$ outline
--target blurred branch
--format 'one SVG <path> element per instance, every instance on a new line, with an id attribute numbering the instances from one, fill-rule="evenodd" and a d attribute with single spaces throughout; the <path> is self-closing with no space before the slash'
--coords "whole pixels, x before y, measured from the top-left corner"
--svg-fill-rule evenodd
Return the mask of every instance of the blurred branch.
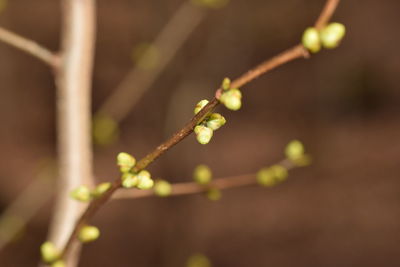
<path id="1" fill-rule="evenodd" d="M 195 126 L 200 122 L 219 105 L 219 100 L 215 97 L 211 101 L 180 130 L 173 135 L 170 139 L 160 145 L 146 156 L 137 162 L 132 171 L 137 172 L 145 168 L 164 153 L 192 133 Z M 241 87 L 255 79 L 261 75 L 266 73 L 286 63 L 299 58 L 303 58 L 309 55 L 306 49 L 301 44 L 287 50 L 268 60 L 234 80 L 231 84 L 231 88 L 236 88 Z M 77 222 L 71 235 L 62 251 L 62 256 L 64 256 L 70 251 L 71 247 L 74 242 L 79 231 L 94 214 L 99 210 L 101 206 L 109 200 L 114 193 L 123 186 L 119 176 L 113 183 L 110 189 L 97 199 L 93 200 Z M 327 0 L 323 13 L 332 2 L 336 2 L 338 0 Z M 331 14 L 325 11 L 324 21 L 328 21 L 331 15 Z M 220 93 L 222 88 L 218 88 L 216 92 L 217 97 Z"/>
<path id="2" fill-rule="evenodd" d="M 69 195 L 72 190 L 82 184 L 93 185 L 92 166 L 92 150 L 90 126 L 91 122 L 91 89 L 95 35 L 95 0 L 62 0 L 63 26 L 61 60 L 59 68 L 56 73 L 58 120 L 58 147 L 59 169 L 59 179 L 57 188 L 56 201 L 52 223 L 50 230 L 49 240 L 54 243 L 56 247 L 64 247 L 74 228 L 74 224 L 85 206 L 81 203 L 72 200 Z M 73 249 L 66 257 L 68 267 L 76 266 L 79 255 L 79 249 L 80 245 L 76 242 Z"/>
<path id="3" fill-rule="evenodd" d="M 96 113 L 109 116 L 118 122 L 124 119 L 132 108 L 158 77 L 173 58 L 193 31 L 200 23 L 204 19 L 206 12 L 203 8 L 196 7 L 187 0 L 185 0 L 176 11 L 171 18 L 158 35 L 155 40 L 151 45 L 155 49 L 158 56 L 157 61 L 154 67 L 150 69 L 144 69 L 140 67 L 145 63 L 149 61 L 153 55 L 151 49 L 146 49 L 139 59 L 136 65 L 127 75 L 120 84 L 106 100 Z"/>
<path id="4" fill-rule="evenodd" d="M 55 69 L 58 65 L 58 56 L 54 53 L 33 41 L 26 38 L 18 35 L 1 27 L 0 28 L 0 40 L 7 44 L 23 51 L 35 57 L 49 65 Z"/>
<path id="5" fill-rule="evenodd" d="M 246 175 L 241 175 L 219 178 L 212 180 L 209 184 L 205 185 L 201 185 L 196 182 L 191 182 L 171 184 L 172 189 L 171 193 L 168 197 L 202 193 L 206 192 L 210 189 L 217 189 L 224 190 L 228 189 L 253 185 L 257 184 L 256 174 L 244 174 Z M 153 190 L 118 190 L 114 195 L 112 199 L 114 200 L 127 199 L 133 199 L 149 197 L 156 196 Z M 286 168 L 284 169 L 290 170 L 296 167 L 291 160 L 286 159 L 279 162 L 278 164 Z"/>

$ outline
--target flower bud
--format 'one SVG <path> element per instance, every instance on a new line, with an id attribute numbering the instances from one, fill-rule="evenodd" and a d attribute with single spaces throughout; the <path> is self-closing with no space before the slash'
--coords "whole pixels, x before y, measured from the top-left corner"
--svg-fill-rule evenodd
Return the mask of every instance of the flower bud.
<path id="1" fill-rule="evenodd" d="M 303 46 L 311 52 L 314 53 L 316 53 L 321 50 L 320 37 L 318 30 L 317 29 L 313 27 L 308 27 L 304 32 L 302 38 L 302 42 Z"/>
<path id="2" fill-rule="evenodd" d="M 234 88 L 227 91 L 223 92 L 219 100 L 220 100 L 220 102 L 224 104 L 228 109 L 233 110 L 235 111 L 240 109 L 242 104 L 241 102 L 242 96 L 241 91 L 238 89 Z"/>
<path id="3" fill-rule="evenodd" d="M 131 188 L 137 186 L 138 182 L 138 176 L 134 174 L 127 172 L 128 173 L 124 173 L 121 178 L 122 180 L 122 186 L 126 188 Z"/>
<path id="4" fill-rule="evenodd" d="M 98 185 L 92 192 L 92 196 L 96 198 L 101 196 L 101 195 L 107 191 L 111 188 L 111 183 L 102 183 Z"/>
<path id="5" fill-rule="evenodd" d="M 120 168 L 120 170 L 123 174 L 124 173 L 129 171 L 135 166 L 136 162 L 135 158 L 129 154 L 124 152 L 122 152 L 118 154 L 117 159 L 117 164 Z"/>
<path id="6" fill-rule="evenodd" d="M 196 104 L 194 111 L 194 115 L 195 114 L 199 113 L 202 108 L 206 106 L 209 102 L 209 101 L 205 99 L 200 101 Z"/>
<path id="7" fill-rule="evenodd" d="M 51 264 L 51 267 L 64 267 L 66 266 L 64 261 L 60 260 L 57 261 Z"/>
<path id="8" fill-rule="evenodd" d="M 186 267 L 211 267 L 212 265 L 210 261 L 205 255 L 201 254 L 194 254 L 188 258 L 186 265 Z"/>
<path id="9" fill-rule="evenodd" d="M 86 243 L 91 242 L 97 240 L 100 235 L 100 232 L 98 228 L 94 226 L 84 226 L 80 229 L 79 233 L 78 238 L 82 243 Z"/>
<path id="10" fill-rule="evenodd" d="M 70 194 L 71 197 L 76 200 L 83 202 L 87 202 L 91 200 L 91 193 L 88 187 L 83 185 L 80 186 L 72 191 Z"/>
<path id="11" fill-rule="evenodd" d="M 268 187 L 275 185 L 276 181 L 275 182 L 274 172 L 269 168 L 264 168 L 259 171 L 258 172 L 256 176 L 257 180 L 257 182 L 261 185 Z"/>
<path id="12" fill-rule="evenodd" d="M 345 35 L 346 30 L 344 25 L 340 23 L 330 23 L 324 28 L 320 31 L 320 38 L 323 46 L 328 49 L 332 49 L 338 46 Z"/>
<path id="13" fill-rule="evenodd" d="M 286 146 L 285 150 L 285 154 L 288 159 L 292 161 L 295 161 L 303 157 L 304 153 L 304 148 L 303 144 L 299 141 L 297 140 L 293 140 Z"/>
<path id="14" fill-rule="evenodd" d="M 211 130 L 216 130 L 223 126 L 226 122 L 226 120 L 221 114 L 217 113 L 212 113 L 207 120 L 206 124 L 208 128 L 213 129 Z"/>
<path id="15" fill-rule="evenodd" d="M 171 195 L 172 190 L 172 186 L 171 185 L 168 181 L 162 180 L 157 180 L 155 183 L 154 187 L 154 191 L 155 195 L 162 197 L 165 197 Z"/>
<path id="16" fill-rule="evenodd" d="M 224 91 L 225 89 L 225 91 L 230 89 L 231 84 L 231 80 L 228 78 L 224 78 L 224 79 L 221 86 Z"/>
<path id="17" fill-rule="evenodd" d="M 270 168 L 274 174 L 275 179 L 277 182 L 281 182 L 285 180 L 288 176 L 288 172 L 286 168 L 280 165 L 274 165 L 270 167 Z"/>
<path id="18" fill-rule="evenodd" d="M 143 170 L 139 172 L 137 176 L 138 180 L 137 188 L 144 190 L 146 190 L 150 189 L 154 186 L 154 182 L 151 178 L 151 174 L 147 171 L 145 170 Z"/>
<path id="19" fill-rule="evenodd" d="M 210 141 L 213 135 L 213 130 L 205 126 L 201 125 L 197 125 L 194 129 L 194 131 L 196 134 L 197 141 L 201 144 L 208 144 Z"/>
<path id="20" fill-rule="evenodd" d="M 210 168 L 206 165 L 202 164 L 200 165 L 198 165 L 194 170 L 193 175 L 193 179 L 199 184 L 203 185 L 207 185 L 211 181 L 212 177 L 212 172 Z"/>
<path id="21" fill-rule="evenodd" d="M 40 248 L 41 252 L 41 256 L 43 261 L 47 263 L 51 263 L 55 261 L 60 257 L 60 253 L 53 243 L 48 241 L 46 241 L 46 242 L 42 244 Z"/>
<path id="22" fill-rule="evenodd" d="M 222 194 L 220 190 L 216 188 L 209 188 L 211 189 L 207 190 L 206 195 L 209 200 L 215 201 L 219 200 L 222 196 Z"/>

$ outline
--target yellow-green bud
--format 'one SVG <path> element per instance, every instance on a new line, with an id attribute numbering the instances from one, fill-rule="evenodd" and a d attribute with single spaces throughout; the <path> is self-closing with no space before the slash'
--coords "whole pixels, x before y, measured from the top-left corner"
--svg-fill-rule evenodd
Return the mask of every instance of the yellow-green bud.
<path id="1" fill-rule="evenodd" d="M 87 202 L 91 200 L 91 193 L 88 187 L 82 185 L 72 191 L 70 194 L 71 197 L 76 200 L 83 202 Z"/>
<path id="2" fill-rule="evenodd" d="M 157 180 L 155 183 L 154 187 L 154 191 L 155 195 L 162 197 L 165 197 L 171 195 L 172 190 L 172 186 L 171 185 L 168 181 L 162 180 Z"/>
<path id="3" fill-rule="evenodd" d="M 320 37 L 319 33 L 317 29 L 313 27 L 308 27 L 304 32 L 302 38 L 302 43 L 304 47 L 310 51 L 310 52 L 315 53 L 319 52 L 321 48 Z"/>
<path id="4" fill-rule="evenodd" d="M 269 168 L 264 168 L 259 171 L 258 172 L 256 176 L 257 178 L 257 182 L 261 185 L 268 187 L 273 186 L 277 183 L 276 182 L 274 175 L 274 172 Z"/>
<path id="5" fill-rule="evenodd" d="M 221 127 L 226 123 L 226 119 L 220 114 L 218 113 L 214 113 L 210 115 L 206 122 L 207 127 L 215 131 L 216 130 L 217 130 Z"/>
<path id="6" fill-rule="evenodd" d="M 220 102 L 224 104 L 228 109 L 233 110 L 235 111 L 240 109 L 242 104 L 241 99 L 242 99 L 242 95 L 240 90 L 235 88 L 227 91 L 223 92 L 220 98 Z"/>
<path id="7" fill-rule="evenodd" d="M 225 89 L 225 91 L 230 89 L 231 84 L 231 80 L 228 78 L 224 78 L 224 79 L 221 86 L 224 91 Z"/>
<path id="8" fill-rule="evenodd" d="M 194 169 L 193 175 L 193 179 L 199 184 L 204 185 L 209 184 L 212 178 L 212 172 L 210 168 L 206 165 L 203 164 L 199 165 Z"/>
<path id="9" fill-rule="evenodd" d="M 286 157 L 292 161 L 295 161 L 303 157 L 304 153 L 304 148 L 303 144 L 299 141 L 297 140 L 293 140 L 287 145 L 285 149 L 285 153 Z"/>
<path id="10" fill-rule="evenodd" d="M 92 192 L 92 196 L 98 198 L 96 197 L 100 197 L 100 196 L 111 188 L 111 183 L 107 183 L 109 182 L 105 183 L 102 183 L 97 186 Z"/>
<path id="11" fill-rule="evenodd" d="M 100 145 L 109 145 L 113 143 L 117 140 L 119 133 L 118 123 L 112 117 L 105 115 L 98 115 L 94 117 L 92 131 L 93 131 L 93 135 L 94 143 Z"/>
<path id="12" fill-rule="evenodd" d="M 209 101 L 205 99 L 200 101 L 196 104 L 194 111 L 194 114 L 196 114 L 200 112 L 202 108 L 206 106 L 209 102 Z"/>
<path id="13" fill-rule="evenodd" d="M 137 186 L 139 179 L 138 181 L 138 176 L 134 174 L 127 172 L 123 174 L 121 178 L 122 180 L 122 186 L 126 188 L 131 188 Z"/>
<path id="14" fill-rule="evenodd" d="M 324 47 L 328 49 L 332 49 L 338 46 L 345 35 L 346 30 L 344 25 L 340 23 L 331 23 L 328 25 L 320 31 L 320 36 L 321 42 Z"/>
<path id="15" fill-rule="evenodd" d="M 211 189 L 207 190 L 206 195 L 209 200 L 215 201 L 219 200 L 222 196 L 222 194 L 220 190 L 216 188 L 209 188 Z"/>
<path id="16" fill-rule="evenodd" d="M 191 0 L 191 2 L 195 5 L 202 7 L 209 8 L 217 9 L 221 8 L 225 6 L 229 3 L 230 0 Z"/>
<path id="17" fill-rule="evenodd" d="M 51 267 L 64 267 L 66 266 L 64 261 L 60 260 L 57 261 L 51 264 Z"/>
<path id="18" fill-rule="evenodd" d="M 51 263 L 55 261 L 60 257 L 60 253 L 53 243 L 48 241 L 46 241 L 46 242 L 42 244 L 40 248 L 41 252 L 41 256 L 43 261 L 47 263 Z"/>
<path id="19" fill-rule="evenodd" d="M 186 264 L 186 267 L 210 267 L 212 266 L 210 261 L 205 255 L 201 254 L 195 254 L 190 257 L 189 258 Z"/>
<path id="20" fill-rule="evenodd" d="M 98 228 L 94 226 L 84 226 L 80 229 L 79 233 L 78 238 L 82 243 L 86 243 L 94 241 L 98 239 L 100 235 L 100 232 Z"/>
<path id="21" fill-rule="evenodd" d="M 213 135 L 213 130 L 205 126 L 201 125 L 197 125 L 194 129 L 195 135 L 196 133 L 196 138 L 199 143 L 204 145 L 209 143 Z"/>
<path id="22" fill-rule="evenodd" d="M 129 171 L 135 166 L 136 162 L 135 158 L 129 154 L 124 152 L 122 152 L 118 154 L 117 159 L 117 164 L 120 168 L 121 172 L 124 173 Z"/>
<path id="23" fill-rule="evenodd" d="M 138 177 L 138 181 L 137 188 L 144 190 L 146 190 L 150 189 L 154 186 L 154 182 L 151 178 L 151 174 L 147 171 L 145 170 L 143 170 L 139 172 L 137 176 Z"/>
<path id="24" fill-rule="evenodd" d="M 288 172 L 286 168 L 280 165 L 274 165 L 269 168 L 273 171 L 275 179 L 279 182 L 284 181 L 288 176 Z"/>

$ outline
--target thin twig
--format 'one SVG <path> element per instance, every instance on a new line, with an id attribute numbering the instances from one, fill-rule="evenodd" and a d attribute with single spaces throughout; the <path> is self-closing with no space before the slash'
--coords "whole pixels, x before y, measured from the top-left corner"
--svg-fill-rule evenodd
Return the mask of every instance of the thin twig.
<path id="1" fill-rule="evenodd" d="M 329 1 L 328 1 L 321 13 L 315 24 L 315 28 L 320 29 L 330 21 L 340 1 L 341 0 L 331 0 Z"/>
<path id="2" fill-rule="evenodd" d="M 65 246 L 74 228 L 75 223 L 85 206 L 71 199 L 69 195 L 72 190 L 82 184 L 93 184 L 91 129 L 91 89 L 95 35 L 95 0 L 62 0 L 62 6 L 63 20 L 62 55 L 60 67 L 56 73 L 58 118 L 58 141 L 59 177 L 56 202 L 50 233 L 50 240 L 58 247 Z M 68 267 L 76 266 L 79 255 L 79 246 L 75 245 L 74 250 L 70 250 L 66 257 Z M 70 247 L 74 242 L 69 242 Z"/>
<path id="3" fill-rule="evenodd" d="M 138 65 L 131 70 L 120 84 L 106 100 L 96 114 L 109 116 L 118 122 L 124 119 L 128 114 L 130 110 L 150 87 L 183 45 L 190 35 L 205 17 L 206 11 L 191 4 L 190 1 L 185 1 L 177 10 L 172 17 L 159 34 L 151 45 L 156 49 L 158 57 L 155 66 L 151 69 L 144 69 L 140 68 L 141 62 L 147 62 L 152 55 L 148 49 L 138 60 Z"/>
<path id="4" fill-rule="evenodd" d="M 33 41 L 21 36 L 14 33 L 1 27 L 0 28 L 0 40 L 7 44 L 23 51 L 35 57 L 49 65 L 55 69 L 58 65 L 59 60 L 57 55 L 46 48 Z"/>
<path id="5" fill-rule="evenodd" d="M 139 171 L 145 168 L 164 153 L 193 132 L 193 128 L 209 114 L 219 103 L 218 99 L 214 98 L 195 116 L 182 129 L 177 132 L 169 139 L 139 161 L 137 163 L 133 171 Z M 260 76 L 286 63 L 299 58 L 306 57 L 308 54 L 304 47 L 298 45 L 268 60 L 251 70 L 232 82 L 232 87 L 240 87 L 250 82 Z M 74 230 L 70 236 L 68 241 L 62 251 L 62 256 L 66 255 L 70 249 L 80 229 L 97 211 L 103 204 L 109 200 L 116 190 L 121 189 L 121 179 L 117 178 L 113 183 L 110 189 L 104 193 L 101 197 L 91 202 L 76 224 Z M 332 12 L 325 12 L 328 7 L 332 6 L 332 2 L 336 2 L 339 0 L 327 0 L 325 7 L 323 11 L 325 17 L 318 20 L 325 21 L 329 21 Z M 216 96 L 221 89 L 220 88 L 216 90 Z"/>
<path id="6" fill-rule="evenodd" d="M 246 174 L 213 179 L 210 183 L 205 186 L 199 184 L 195 182 L 191 182 L 177 183 L 171 185 L 172 192 L 168 197 L 187 195 L 207 192 L 210 188 L 216 189 L 223 190 L 240 187 L 248 186 L 257 184 L 256 174 Z M 156 195 L 153 190 L 119 190 L 112 196 L 112 200 L 133 199 L 151 197 Z M 278 163 L 280 165 L 284 167 L 288 170 L 292 170 L 295 166 L 292 161 L 285 159 Z"/>

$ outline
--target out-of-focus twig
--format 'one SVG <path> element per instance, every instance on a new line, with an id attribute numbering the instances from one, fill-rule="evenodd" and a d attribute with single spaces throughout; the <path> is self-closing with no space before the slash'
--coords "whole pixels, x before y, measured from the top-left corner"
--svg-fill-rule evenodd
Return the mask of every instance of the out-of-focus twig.
<path id="1" fill-rule="evenodd" d="M 124 119 L 131 109 L 148 89 L 162 72 L 171 60 L 176 54 L 194 30 L 204 18 L 206 13 L 205 9 L 194 6 L 190 1 L 185 1 L 177 10 L 172 17 L 161 31 L 151 46 L 156 50 L 158 56 L 157 61 L 154 67 L 150 69 L 144 69 L 140 68 L 142 62 L 146 62 L 151 59 L 152 54 L 149 48 L 139 57 L 137 66 L 132 69 L 118 86 L 106 100 L 96 113 L 99 115 L 106 115 L 119 122 Z"/>
<path id="2" fill-rule="evenodd" d="M 46 48 L 33 41 L 12 32 L 1 27 L 0 28 L 0 40 L 7 44 L 23 51 L 35 57 L 49 65 L 54 68 L 56 68 L 58 64 L 59 60 L 57 55 Z"/>

